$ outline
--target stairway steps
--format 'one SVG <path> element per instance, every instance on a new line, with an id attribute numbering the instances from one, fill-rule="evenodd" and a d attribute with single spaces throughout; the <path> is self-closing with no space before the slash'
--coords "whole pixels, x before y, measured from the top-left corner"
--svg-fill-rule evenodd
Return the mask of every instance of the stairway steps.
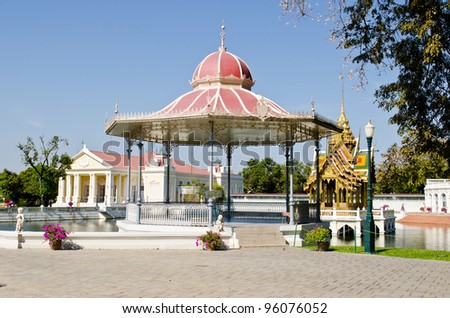
<path id="1" fill-rule="evenodd" d="M 236 236 L 239 241 L 240 247 L 263 247 L 286 246 L 287 244 L 280 231 L 278 227 L 236 227 L 235 230 Z"/>

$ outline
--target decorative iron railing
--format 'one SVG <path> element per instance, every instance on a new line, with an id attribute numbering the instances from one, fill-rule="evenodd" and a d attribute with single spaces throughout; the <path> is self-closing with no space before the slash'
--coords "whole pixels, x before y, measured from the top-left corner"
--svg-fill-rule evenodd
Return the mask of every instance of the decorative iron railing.
<path id="1" fill-rule="evenodd" d="M 209 206 L 206 204 L 182 203 L 146 203 L 141 205 L 140 214 L 140 224 L 163 225 L 203 226 L 209 225 Z M 213 223 L 221 213 L 227 221 L 236 222 L 259 222 L 284 223 L 287 221 L 286 210 L 286 205 L 282 203 L 239 202 L 231 204 L 229 214 L 226 203 L 217 204 L 213 212 Z M 294 222 L 299 223 L 306 223 L 315 222 L 316 218 L 316 205 L 305 202 L 296 202 L 294 205 Z M 135 208 L 133 210 L 129 204 L 128 212 L 131 219 L 134 219 L 135 210 L 138 206 L 131 205 Z"/>
<path id="2" fill-rule="evenodd" d="M 282 221 L 285 217 L 281 214 L 286 211 L 286 205 L 283 203 L 273 203 L 251 202 L 237 202 L 231 204 L 230 209 L 230 213 L 228 214 L 227 204 L 217 204 L 217 214 L 221 214 L 230 220 L 234 221 L 245 220 L 245 219 L 256 220 L 256 219 L 265 220 Z"/>
<path id="3" fill-rule="evenodd" d="M 141 206 L 140 219 L 140 224 L 165 225 L 173 225 L 196 226 L 208 226 L 208 218 L 209 212 L 207 204 L 185 204 L 173 203 L 169 204 L 161 203 L 148 203 Z"/>

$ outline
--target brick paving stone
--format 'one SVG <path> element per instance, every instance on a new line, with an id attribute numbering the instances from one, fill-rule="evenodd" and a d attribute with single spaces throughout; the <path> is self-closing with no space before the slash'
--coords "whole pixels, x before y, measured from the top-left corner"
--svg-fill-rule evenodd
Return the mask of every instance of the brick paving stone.
<path id="1" fill-rule="evenodd" d="M 0 288 L 0 298 L 43 297 L 111 297 L 144 298 L 193 297 L 293 297 L 299 298 L 330 297 L 408 297 L 445 298 L 450 297 L 450 264 L 446 262 L 396 258 L 373 255 L 349 254 L 330 252 L 323 253 L 297 248 L 270 247 L 266 248 L 244 248 L 237 250 L 207 252 L 196 250 L 82 250 L 62 251 L 40 250 L 12 250 L 0 249 L 0 283 L 7 285 Z"/>

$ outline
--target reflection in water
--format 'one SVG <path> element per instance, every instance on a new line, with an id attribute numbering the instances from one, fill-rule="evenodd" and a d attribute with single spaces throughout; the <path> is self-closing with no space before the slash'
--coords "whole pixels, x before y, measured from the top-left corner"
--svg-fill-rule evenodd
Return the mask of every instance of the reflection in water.
<path id="1" fill-rule="evenodd" d="M 375 243 L 376 247 L 387 247 L 410 248 L 436 250 L 445 250 L 450 251 L 450 226 L 440 225 L 411 225 L 396 223 L 396 232 L 383 235 L 376 236 Z M 331 245 L 340 246 L 353 246 L 355 243 L 353 236 L 347 235 L 346 237 L 333 235 L 331 241 Z M 364 245 L 362 238 L 356 238 L 356 245 L 360 247 Z"/>
<path id="2" fill-rule="evenodd" d="M 63 221 L 47 221 L 25 222 L 24 225 L 24 231 L 42 231 L 42 228 L 47 224 L 61 224 L 67 231 L 72 232 L 117 232 L 118 228 L 116 225 L 115 220 L 109 220 L 100 219 L 96 220 L 85 220 Z M 0 223 L 0 230 L 8 230 L 15 231 L 15 223 Z"/>

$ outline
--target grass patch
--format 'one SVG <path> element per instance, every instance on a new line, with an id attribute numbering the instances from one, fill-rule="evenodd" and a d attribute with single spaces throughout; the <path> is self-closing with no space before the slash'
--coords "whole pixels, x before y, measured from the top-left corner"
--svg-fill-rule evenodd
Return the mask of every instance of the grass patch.
<path id="1" fill-rule="evenodd" d="M 417 249 L 403 248 L 376 248 L 376 255 L 385 256 L 405 258 L 410 258 L 430 260 L 450 261 L 450 251 L 430 250 Z M 355 248 L 352 246 L 331 246 L 330 251 L 340 252 L 345 253 L 355 253 Z M 364 254 L 364 247 L 360 246 L 356 247 L 356 254 Z M 317 246 L 305 246 L 301 248 L 313 250 L 317 250 Z"/>

